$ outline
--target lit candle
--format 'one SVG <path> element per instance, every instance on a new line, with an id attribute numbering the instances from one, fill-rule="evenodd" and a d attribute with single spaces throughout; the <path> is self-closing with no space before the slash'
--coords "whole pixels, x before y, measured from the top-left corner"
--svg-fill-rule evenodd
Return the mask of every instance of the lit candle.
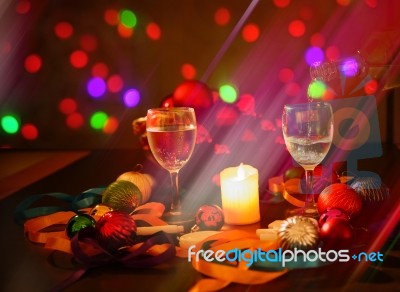
<path id="1" fill-rule="evenodd" d="M 241 166 L 224 169 L 220 174 L 221 187 L 222 205 L 225 223 L 236 225 L 242 225 L 255 223 L 260 220 L 259 203 L 258 176 L 258 170 L 251 166 L 240 164 Z"/>

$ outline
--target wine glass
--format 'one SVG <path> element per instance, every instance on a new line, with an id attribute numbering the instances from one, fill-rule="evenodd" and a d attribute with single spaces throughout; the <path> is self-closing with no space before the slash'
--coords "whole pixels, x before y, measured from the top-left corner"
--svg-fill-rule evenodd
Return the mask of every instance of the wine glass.
<path id="1" fill-rule="evenodd" d="M 194 109 L 187 107 L 174 107 L 170 108 L 159 108 L 149 109 L 147 114 L 146 127 L 148 140 L 151 151 L 154 157 L 159 164 L 170 173 L 172 187 L 173 193 L 170 211 L 164 214 L 165 221 L 172 224 L 182 224 L 191 221 L 182 211 L 179 193 L 178 174 L 180 169 L 187 163 L 191 156 L 194 149 L 196 138 L 196 119 Z"/>
<path id="2" fill-rule="evenodd" d="M 310 102 L 302 104 L 285 105 L 282 116 L 282 127 L 285 143 L 289 152 L 295 161 L 301 165 L 305 171 L 305 189 L 306 199 L 304 208 L 292 210 L 291 214 L 301 215 L 311 217 L 318 217 L 318 212 L 314 202 L 313 185 L 313 175 L 314 169 L 326 156 L 331 146 L 333 135 L 333 117 L 331 105 L 325 102 Z"/>

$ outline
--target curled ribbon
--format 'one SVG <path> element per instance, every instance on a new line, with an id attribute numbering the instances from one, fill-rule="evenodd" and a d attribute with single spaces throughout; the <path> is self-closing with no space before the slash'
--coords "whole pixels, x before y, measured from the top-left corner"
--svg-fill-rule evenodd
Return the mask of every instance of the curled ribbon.
<path id="1" fill-rule="evenodd" d="M 212 278 L 204 278 L 197 282 L 191 289 L 191 291 L 215 291 L 223 288 L 233 282 L 250 285 L 266 283 L 286 273 L 288 270 L 274 271 L 269 272 L 252 269 L 252 267 L 246 265 L 244 261 L 233 263 L 209 262 L 200 257 L 197 260 L 194 254 L 191 259 L 194 268 L 199 272 Z M 278 242 L 264 241 L 260 241 L 254 232 L 254 234 L 239 230 L 230 230 L 209 237 L 195 245 L 194 252 L 198 251 L 206 245 L 208 250 L 215 252 L 219 250 L 228 251 L 234 249 L 242 250 L 246 249 L 254 251 L 258 249 L 267 250 L 278 248 Z M 181 250 L 178 254 L 183 257 L 184 254 Z"/>
<path id="2" fill-rule="evenodd" d="M 300 179 L 296 178 L 287 180 L 286 182 L 283 181 L 283 177 L 281 176 L 276 176 L 278 177 L 273 177 L 269 179 L 268 184 L 269 182 L 269 190 L 272 192 L 277 192 L 282 193 L 283 198 L 291 204 L 297 207 L 301 208 L 305 206 L 305 201 L 298 198 L 294 195 L 300 195 L 299 187 L 300 181 Z"/>

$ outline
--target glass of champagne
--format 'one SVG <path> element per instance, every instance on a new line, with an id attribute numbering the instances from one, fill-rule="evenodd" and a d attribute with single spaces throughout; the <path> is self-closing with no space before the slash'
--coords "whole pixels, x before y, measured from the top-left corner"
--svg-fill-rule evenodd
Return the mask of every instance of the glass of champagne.
<path id="1" fill-rule="evenodd" d="M 174 107 L 172 108 L 156 108 L 148 110 L 146 124 L 147 135 L 150 148 L 152 153 L 159 164 L 170 173 L 171 182 L 173 191 L 172 203 L 169 211 L 163 215 L 166 222 L 173 224 L 182 224 L 186 222 L 191 221 L 190 217 L 186 216 L 182 211 L 179 193 L 178 176 L 179 171 L 189 160 L 193 152 L 196 139 L 196 130 L 197 130 L 195 113 L 193 108 L 185 107 Z"/>
<path id="2" fill-rule="evenodd" d="M 306 187 L 304 191 L 306 195 L 305 207 L 290 212 L 291 215 L 301 215 L 311 217 L 315 217 L 319 215 L 314 201 L 313 186 L 313 175 L 314 169 L 325 157 L 329 151 L 333 136 L 333 115 L 331 105 L 325 102 L 309 102 L 309 103 L 289 105 L 285 105 L 282 117 L 282 127 L 285 143 L 289 152 L 295 161 L 301 165 L 305 171 L 305 183 Z"/>

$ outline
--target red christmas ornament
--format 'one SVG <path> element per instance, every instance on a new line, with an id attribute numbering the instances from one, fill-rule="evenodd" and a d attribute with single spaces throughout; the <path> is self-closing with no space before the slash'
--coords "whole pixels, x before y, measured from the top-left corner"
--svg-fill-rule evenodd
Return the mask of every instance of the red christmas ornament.
<path id="1" fill-rule="evenodd" d="M 335 208 L 329 208 L 320 216 L 319 220 L 319 224 L 320 228 L 324 223 L 333 219 L 339 219 L 347 221 L 351 220 L 350 219 L 350 218 L 343 210 Z"/>
<path id="2" fill-rule="evenodd" d="M 173 105 L 177 107 L 192 107 L 196 109 L 208 109 L 212 104 L 213 96 L 211 90 L 203 83 L 199 81 L 193 80 L 187 80 L 177 86 L 173 93 L 172 100 L 173 98 Z"/>
<path id="3" fill-rule="evenodd" d="M 359 196 L 356 191 L 345 184 L 339 183 L 335 183 L 325 188 L 318 197 L 317 206 L 319 214 L 323 214 L 328 208 L 335 208 L 342 209 L 343 211 L 351 216 L 357 215 L 360 211 L 362 206 L 362 202 Z"/>
<path id="4" fill-rule="evenodd" d="M 136 233 L 137 229 L 136 224 L 134 220 L 131 216 L 126 213 L 119 211 L 113 211 L 105 214 L 97 221 L 96 226 L 96 238 L 99 244 L 106 250 L 111 253 L 114 253 L 130 247 L 135 243 Z"/>
<path id="5" fill-rule="evenodd" d="M 165 108 L 169 108 L 174 107 L 174 103 L 173 98 L 172 96 L 169 96 L 165 98 L 161 103 L 160 107 Z"/>
<path id="6" fill-rule="evenodd" d="M 354 234 L 353 228 L 349 222 L 349 221 L 337 218 L 333 218 L 323 224 L 320 230 L 320 238 L 324 244 L 324 248 L 329 249 L 333 249 L 337 250 L 345 248 L 348 248 L 351 244 L 353 240 Z"/>
<path id="7" fill-rule="evenodd" d="M 201 231 L 208 230 L 212 230 L 216 231 L 221 229 L 221 228 L 224 224 L 224 217 L 222 209 L 219 206 L 215 205 L 204 205 L 199 208 L 197 212 L 196 211 L 195 220 L 196 224 L 193 226 L 191 230 L 194 231 L 203 230 Z"/>

